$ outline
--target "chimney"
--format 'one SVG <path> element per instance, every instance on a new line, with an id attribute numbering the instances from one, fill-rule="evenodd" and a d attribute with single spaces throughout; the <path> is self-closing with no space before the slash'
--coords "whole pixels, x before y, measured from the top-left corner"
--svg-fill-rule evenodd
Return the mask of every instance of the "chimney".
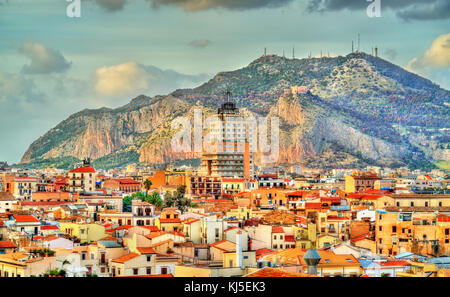
<path id="1" fill-rule="evenodd" d="M 321 258 L 317 250 L 313 249 L 309 249 L 305 254 L 303 258 L 307 265 L 307 270 L 308 274 L 315 275 L 317 275 L 317 267 L 321 259 Z"/>
<path id="2" fill-rule="evenodd" d="M 236 266 L 242 268 L 244 268 L 243 264 L 242 247 L 242 233 L 240 230 L 236 232 Z"/>

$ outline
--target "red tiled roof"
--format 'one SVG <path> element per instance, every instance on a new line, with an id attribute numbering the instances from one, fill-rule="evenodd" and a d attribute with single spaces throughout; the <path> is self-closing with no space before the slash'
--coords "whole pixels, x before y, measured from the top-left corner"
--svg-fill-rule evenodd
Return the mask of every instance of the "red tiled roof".
<path id="1" fill-rule="evenodd" d="M 443 214 L 439 214 L 438 218 L 438 222 L 450 222 L 450 216 L 445 215 Z"/>
<path id="2" fill-rule="evenodd" d="M 77 168 L 69 171 L 69 173 L 94 173 L 96 172 L 94 168 L 88 167 L 80 167 L 82 168 Z"/>
<path id="3" fill-rule="evenodd" d="M 278 178 L 278 176 L 274 174 L 263 174 L 258 176 L 259 177 L 267 177 Z"/>
<path id="4" fill-rule="evenodd" d="M 319 202 L 306 202 L 305 204 L 305 208 L 321 208 L 321 203 Z"/>
<path id="5" fill-rule="evenodd" d="M 138 253 L 145 254 L 156 254 L 156 252 L 153 248 L 143 247 L 142 248 L 138 248 L 136 249 L 140 252 Z"/>
<path id="6" fill-rule="evenodd" d="M 370 235 L 368 234 L 362 234 L 364 235 L 357 236 L 351 239 L 352 242 L 355 242 L 360 241 L 365 239 Z"/>
<path id="7" fill-rule="evenodd" d="M 258 257 L 262 255 L 270 253 L 274 253 L 275 252 L 271 250 L 266 248 L 261 248 L 263 249 L 259 249 L 255 251 L 256 258 L 257 257 Z"/>
<path id="8" fill-rule="evenodd" d="M 4 225 L 3 221 L 0 221 L 0 226 L 4 226 Z"/>
<path id="9" fill-rule="evenodd" d="M 166 232 L 162 231 L 158 232 L 153 232 L 145 236 L 145 237 L 149 239 L 153 239 L 153 238 L 161 236 L 167 234 Z"/>
<path id="10" fill-rule="evenodd" d="M 222 181 L 225 182 L 242 182 L 245 180 L 242 178 L 223 178 Z"/>
<path id="11" fill-rule="evenodd" d="M 226 232 L 231 231 L 237 229 L 242 230 L 244 230 L 240 228 L 235 226 L 235 227 L 230 228 L 223 231 Z"/>
<path id="12" fill-rule="evenodd" d="M 140 226 L 151 231 L 152 232 L 158 232 L 161 230 L 156 226 Z"/>
<path id="13" fill-rule="evenodd" d="M 139 185 L 141 183 L 132 179 L 127 178 L 123 178 L 121 179 L 114 179 L 114 180 L 119 182 L 121 184 L 135 184 Z"/>
<path id="14" fill-rule="evenodd" d="M 227 242 L 227 240 L 223 240 L 210 244 L 210 246 L 215 246 L 225 242 Z"/>
<path id="15" fill-rule="evenodd" d="M 161 219 L 159 220 L 161 224 L 162 223 L 181 223 L 181 219 L 179 218 L 176 218 L 172 219 Z"/>
<path id="16" fill-rule="evenodd" d="M 272 233 L 284 233 L 284 231 L 282 227 L 274 226 L 272 226 Z"/>
<path id="17" fill-rule="evenodd" d="M 17 222 L 39 222 L 39 220 L 35 217 L 32 215 L 20 215 L 14 214 L 14 218 L 16 221 Z"/>
<path id="18" fill-rule="evenodd" d="M 286 235 L 285 238 L 285 242 L 295 242 L 295 240 L 294 236 L 292 236 Z"/>
<path id="19" fill-rule="evenodd" d="M 119 263 L 124 263 L 129 261 L 140 256 L 139 254 L 135 253 L 130 253 L 128 254 L 123 256 L 112 260 L 112 262 Z"/>
<path id="20" fill-rule="evenodd" d="M 408 262 L 403 260 L 399 260 L 397 261 L 392 261 L 382 262 L 381 261 L 380 266 L 384 267 L 401 266 L 405 266 L 412 265 Z"/>
<path id="21" fill-rule="evenodd" d="M 58 226 L 54 225 L 44 225 L 39 228 L 42 230 L 59 230 Z"/>
<path id="22" fill-rule="evenodd" d="M 12 241 L 8 241 L 4 240 L 6 241 L 0 241 L 0 248 L 14 248 L 16 247 L 14 243 Z"/>
<path id="23" fill-rule="evenodd" d="M 116 230 L 128 229 L 134 227 L 131 225 L 124 225 L 117 227 Z"/>
<path id="24" fill-rule="evenodd" d="M 194 219 L 190 218 L 185 220 L 184 219 L 183 224 L 190 224 L 200 221 L 200 219 Z"/>
<path id="25" fill-rule="evenodd" d="M 288 196 L 301 196 L 308 191 L 304 191 L 300 190 L 299 191 L 295 191 L 285 194 Z"/>

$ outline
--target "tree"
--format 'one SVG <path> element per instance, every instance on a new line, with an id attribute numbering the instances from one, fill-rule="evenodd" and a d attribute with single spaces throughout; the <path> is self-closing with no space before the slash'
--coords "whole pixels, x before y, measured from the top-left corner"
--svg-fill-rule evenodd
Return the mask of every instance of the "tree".
<path id="1" fill-rule="evenodd" d="M 193 207 L 194 205 L 192 204 L 190 199 L 185 198 L 186 187 L 184 186 L 179 186 L 174 194 L 168 192 L 165 196 L 164 203 L 165 207 L 176 207 L 182 212 L 186 212 L 189 207 Z"/>
<path id="2" fill-rule="evenodd" d="M 154 192 L 150 195 L 148 195 L 149 199 L 148 198 L 148 202 L 154 205 L 158 208 L 162 208 L 161 207 L 164 203 L 164 202 L 161 197 L 159 193 L 158 192 Z"/>
<path id="3" fill-rule="evenodd" d="M 144 184 L 144 188 L 145 188 L 147 192 L 149 191 L 152 185 L 152 182 L 148 179 L 146 179 L 143 184 Z"/>

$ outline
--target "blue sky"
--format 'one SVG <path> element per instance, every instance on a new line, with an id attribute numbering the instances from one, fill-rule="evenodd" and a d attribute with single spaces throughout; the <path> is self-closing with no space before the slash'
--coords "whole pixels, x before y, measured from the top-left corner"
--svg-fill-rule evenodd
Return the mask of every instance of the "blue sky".
<path id="1" fill-rule="evenodd" d="M 81 4 L 81 18 L 67 18 L 66 13 L 67 2 L 63 0 L 0 0 L 0 140 L 0 160 L 18 162 L 29 144 L 71 114 L 85 108 L 116 107 L 125 104 L 139 94 L 154 95 L 168 93 L 179 87 L 194 87 L 205 81 L 217 72 L 237 69 L 245 66 L 261 55 L 266 46 L 269 53 L 290 55 L 294 44 L 297 58 L 306 57 L 310 51 L 315 55 L 329 52 L 334 55 L 346 55 L 351 49 L 351 41 L 356 40 L 357 32 L 361 33 L 361 49 L 370 53 L 372 47 L 378 45 L 381 57 L 428 77 L 445 88 L 450 89 L 449 66 L 450 50 L 447 46 L 450 23 L 450 6 L 447 0 L 381 0 L 381 18 L 369 18 L 366 13 L 367 2 L 363 0 L 145 0 L 83 0 Z"/>

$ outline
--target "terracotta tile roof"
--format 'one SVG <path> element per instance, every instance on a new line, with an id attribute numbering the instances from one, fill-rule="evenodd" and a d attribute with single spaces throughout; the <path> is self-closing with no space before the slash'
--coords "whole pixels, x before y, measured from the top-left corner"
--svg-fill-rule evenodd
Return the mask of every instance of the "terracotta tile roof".
<path id="1" fill-rule="evenodd" d="M 117 227 L 116 230 L 128 229 L 134 227 L 131 225 L 124 225 Z"/>
<path id="2" fill-rule="evenodd" d="M 295 191 L 287 193 L 286 195 L 289 196 L 301 196 L 309 191 L 305 191 L 299 190 L 300 191 Z"/>
<path id="3" fill-rule="evenodd" d="M 224 178 L 223 177 L 222 182 L 242 182 L 245 180 L 242 178 Z"/>
<path id="4" fill-rule="evenodd" d="M 69 173 L 94 173 L 96 172 L 94 168 L 88 167 L 80 167 L 82 168 L 77 168 L 69 171 Z"/>
<path id="5" fill-rule="evenodd" d="M 276 252 L 266 248 L 261 248 L 263 249 L 259 249 L 255 251 L 255 255 L 257 259 L 258 259 L 263 256 L 268 254 L 275 253 L 276 253 Z"/>
<path id="6" fill-rule="evenodd" d="M 156 251 L 152 248 L 147 247 L 143 247 L 141 248 L 137 248 L 138 252 L 141 254 L 156 254 Z"/>
<path id="7" fill-rule="evenodd" d="M 225 240 L 221 240 L 223 241 L 216 242 L 212 244 L 210 244 L 210 247 L 213 247 L 225 252 L 230 252 L 235 251 L 236 247 L 236 244 L 232 242 Z"/>
<path id="8" fill-rule="evenodd" d="M 321 208 L 321 203 L 319 202 L 306 202 L 305 204 L 305 208 Z"/>
<path id="9" fill-rule="evenodd" d="M 163 231 L 159 231 L 157 232 L 153 232 L 145 236 L 146 238 L 151 239 L 167 234 L 167 233 Z"/>
<path id="10" fill-rule="evenodd" d="M 184 224 L 190 224 L 200 221 L 200 219 L 195 219 L 189 218 L 181 222 Z"/>
<path id="11" fill-rule="evenodd" d="M 296 242 L 294 236 L 292 236 L 286 235 L 285 238 L 285 242 Z"/>
<path id="12" fill-rule="evenodd" d="M 4 226 L 4 225 L 3 221 L 0 221 L 0 226 Z"/>
<path id="13" fill-rule="evenodd" d="M 245 277 L 319 277 L 317 276 L 303 273 L 295 272 L 290 271 L 282 269 L 269 267 L 265 267 L 267 268 L 264 268 L 244 276 Z"/>
<path id="14" fill-rule="evenodd" d="M 181 223 L 181 219 L 180 218 L 177 218 L 173 219 L 159 219 L 160 223 Z"/>
<path id="15" fill-rule="evenodd" d="M 299 265 L 299 257 L 303 257 L 306 252 L 306 250 L 299 247 L 289 249 L 278 252 L 270 253 L 267 254 L 262 256 L 263 261 L 264 260 L 269 260 L 267 261 L 275 262 L 276 257 L 278 259 L 279 264 L 284 264 Z"/>
<path id="16" fill-rule="evenodd" d="M 40 222 L 37 218 L 32 215 L 19 215 L 15 214 L 13 215 L 16 222 Z"/>
<path id="17" fill-rule="evenodd" d="M 114 180 L 119 182 L 121 184 L 133 184 L 140 185 L 140 182 L 136 181 L 132 179 L 127 178 L 123 178 L 121 179 L 114 179 Z"/>
<path id="18" fill-rule="evenodd" d="M 140 256 L 139 254 L 135 253 L 130 253 L 128 254 L 123 256 L 112 260 L 112 262 L 119 263 L 125 263 L 131 260 Z"/>
<path id="19" fill-rule="evenodd" d="M 58 226 L 54 225 L 44 225 L 39 228 L 42 230 L 59 230 Z"/>
<path id="20" fill-rule="evenodd" d="M 408 262 L 403 260 L 399 260 L 397 261 L 392 261 L 382 262 L 381 261 L 380 266 L 385 267 L 402 266 L 408 266 L 412 264 Z"/>
<path id="21" fill-rule="evenodd" d="M 224 232 L 227 232 L 238 229 L 240 230 L 244 230 L 240 228 L 235 226 L 236 227 L 234 227 L 224 230 Z"/>
<path id="22" fill-rule="evenodd" d="M 278 178 L 278 176 L 274 174 L 263 174 L 258 176 L 259 177 L 265 177 Z"/>
<path id="23" fill-rule="evenodd" d="M 150 230 L 152 232 L 160 232 L 160 229 L 156 226 L 140 226 L 140 227 Z"/>
<path id="24" fill-rule="evenodd" d="M 8 241 L 7 240 L 3 241 L 0 241 L 0 248 L 14 248 L 16 247 L 14 243 L 12 241 Z"/>
<path id="25" fill-rule="evenodd" d="M 272 233 L 284 233 L 284 231 L 282 227 L 274 226 L 272 226 Z"/>
<path id="26" fill-rule="evenodd" d="M 351 242 L 355 242 L 363 240 L 367 238 L 368 238 L 369 234 L 369 233 L 365 234 L 362 235 L 358 236 L 357 236 L 351 239 Z"/>
<path id="27" fill-rule="evenodd" d="M 64 201 L 22 201 L 19 203 L 23 206 L 46 206 L 44 205 L 52 206 L 56 206 L 65 204 L 69 204 L 72 202 Z"/>

